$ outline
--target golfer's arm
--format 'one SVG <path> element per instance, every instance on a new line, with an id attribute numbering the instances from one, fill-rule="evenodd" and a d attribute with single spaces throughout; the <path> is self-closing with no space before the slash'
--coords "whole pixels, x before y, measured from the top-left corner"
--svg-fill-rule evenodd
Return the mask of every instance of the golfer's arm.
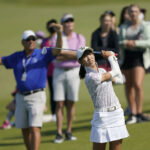
<path id="1" fill-rule="evenodd" d="M 117 76 L 121 74 L 119 66 L 117 60 L 115 56 L 110 56 L 109 55 L 108 60 L 111 66 L 111 71 L 108 72 L 103 74 L 102 77 L 102 82 L 108 80 L 112 79 Z"/>
<path id="2" fill-rule="evenodd" d="M 108 71 L 106 74 L 105 72 L 102 76 L 101 82 L 103 82 L 111 79 L 112 77 L 110 73 Z"/>
<path id="3" fill-rule="evenodd" d="M 117 84 L 121 84 L 125 83 L 125 80 L 122 76 L 122 75 L 117 76 L 112 78 L 112 76 L 110 72 L 108 72 L 104 74 L 103 73 L 101 82 L 107 81 L 108 80 L 112 80 L 113 83 Z"/>
<path id="4" fill-rule="evenodd" d="M 0 55 L 0 65 L 4 64 L 2 63 L 2 59 Z"/>
<path id="5" fill-rule="evenodd" d="M 124 84 L 125 82 L 125 78 L 122 74 L 118 76 L 116 76 L 116 77 L 112 79 L 112 82 L 116 84 Z"/>

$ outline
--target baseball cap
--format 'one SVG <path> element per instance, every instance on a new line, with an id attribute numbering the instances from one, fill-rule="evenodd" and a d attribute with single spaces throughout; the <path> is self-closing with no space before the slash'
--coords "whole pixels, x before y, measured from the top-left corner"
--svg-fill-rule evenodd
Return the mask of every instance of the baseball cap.
<path id="1" fill-rule="evenodd" d="M 61 20 L 61 24 L 62 23 L 68 20 L 68 19 L 72 19 L 74 22 L 74 18 L 72 14 L 66 13 L 68 14 L 64 14 L 61 19 L 60 22 Z"/>
<path id="2" fill-rule="evenodd" d="M 31 30 L 27 30 L 23 32 L 25 33 L 22 34 L 22 40 L 26 40 L 28 37 L 32 36 L 36 37 L 35 33 Z"/>
<path id="3" fill-rule="evenodd" d="M 85 51 L 89 51 L 93 52 L 93 49 L 89 47 L 85 47 L 87 46 L 83 47 L 82 47 L 78 49 L 76 54 L 77 56 L 78 61 L 83 55 L 85 52 Z"/>
<path id="4" fill-rule="evenodd" d="M 38 31 L 34 34 L 38 37 L 45 38 L 45 33 L 42 31 Z"/>

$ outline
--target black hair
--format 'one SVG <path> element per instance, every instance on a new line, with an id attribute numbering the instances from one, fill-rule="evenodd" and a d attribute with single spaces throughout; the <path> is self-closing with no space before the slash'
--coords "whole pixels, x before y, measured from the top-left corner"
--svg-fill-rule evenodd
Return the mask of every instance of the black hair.
<path id="1" fill-rule="evenodd" d="M 147 11 L 145 8 L 141 8 L 140 11 L 145 15 Z"/>
<path id="2" fill-rule="evenodd" d="M 84 79 L 86 74 L 86 71 L 83 65 L 81 65 L 80 68 L 79 75 L 80 79 Z"/>
<path id="3" fill-rule="evenodd" d="M 106 16 L 110 16 L 112 19 L 112 15 L 108 13 L 105 13 L 101 15 L 100 18 L 100 22 L 104 21 L 103 20 Z"/>
<path id="4" fill-rule="evenodd" d="M 46 27 L 48 30 L 49 25 L 52 23 L 57 23 L 57 20 L 56 19 L 52 19 L 50 20 L 46 23 Z"/>
<path id="5" fill-rule="evenodd" d="M 128 11 L 129 7 L 130 6 L 125 6 L 122 10 L 121 12 L 119 25 L 120 27 L 125 21 L 124 15 L 127 9 Z"/>
<path id="6" fill-rule="evenodd" d="M 104 13 L 104 14 L 108 14 L 112 16 L 112 17 L 116 16 L 114 12 L 110 10 L 106 10 Z"/>
<path id="7" fill-rule="evenodd" d="M 80 60 L 84 57 L 94 52 L 91 51 L 91 49 L 88 50 L 86 50 L 83 54 L 81 58 L 78 60 Z"/>
<path id="8" fill-rule="evenodd" d="M 79 75 L 80 79 L 84 79 L 86 74 L 86 71 L 84 66 L 82 64 L 80 67 Z M 89 49 L 90 50 L 86 50 L 82 56 L 79 60 L 79 61 L 84 57 L 92 53 L 93 55 L 93 52 Z"/>

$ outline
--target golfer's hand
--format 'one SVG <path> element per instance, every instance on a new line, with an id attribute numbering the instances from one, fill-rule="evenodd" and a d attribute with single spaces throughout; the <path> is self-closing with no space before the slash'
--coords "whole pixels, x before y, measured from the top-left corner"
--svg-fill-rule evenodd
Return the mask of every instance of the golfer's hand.
<path id="1" fill-rule="evenodd" d="M 102 50 L 101 53 L 102 51 L 102 56 L 106 59 L 110 56 L 114 56 L 114 52 L 110 51 L 106 51 Z"/>
<path id="2" fill-rule="evenodd" d="M 54 24 L 56 25 L 53 25 L 55 29 L 56 32 L 62 32 L 63 28 L 62 25 L 58 24 Z"/>

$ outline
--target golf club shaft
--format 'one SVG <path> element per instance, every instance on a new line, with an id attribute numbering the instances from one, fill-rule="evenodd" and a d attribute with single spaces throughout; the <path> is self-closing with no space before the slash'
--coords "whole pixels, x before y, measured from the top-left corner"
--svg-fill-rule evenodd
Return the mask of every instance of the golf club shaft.
<path id="1" fill-rule="evenodd" d="M 61 50 L 72 51 L 78 51 L 76 49 L 72 49 L 64 48 L 59 48 L 55 47 L 55 49 Z M 101 51 L 93 51 L 94 54 L 98 54 L 101 55 Z M 115 55 L 116 56 L 117 56 L 116 52 Z"/>

